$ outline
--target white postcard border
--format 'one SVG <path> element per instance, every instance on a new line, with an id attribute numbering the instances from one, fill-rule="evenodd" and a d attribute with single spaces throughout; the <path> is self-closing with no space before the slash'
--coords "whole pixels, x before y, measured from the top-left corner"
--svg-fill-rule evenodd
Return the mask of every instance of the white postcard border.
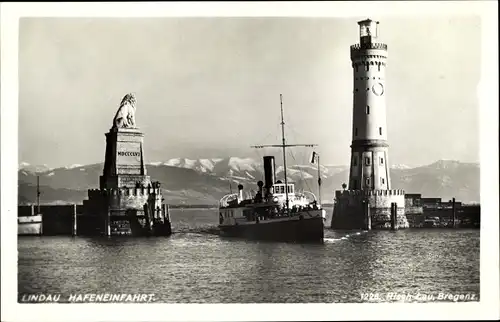
<path id="1" fill-rule="evenodd" d="M 377 2 L 221 2 L 133 3 L 1 3 L 1 17 L 1 201 L 2 279 L 1 283 L 2 303 L 2 321 L 54 321 L 104 320 L 126 321 L 209 320 L 223 321 L 322 320 L 453 319 L 498 319 L 499 289 L 498 190 L 498 22 L 497 17 L 498 5 L 496 1 L 411 1 Z M 482 75 L 478 91 L 480 102 L 481 209 L 481 215 L 480 303 L 380 304 L 151 304 L 147 306 L 130 304 L 68 304 L 64 305 L 44 304 L 17 304 L 17 226 L 18 108 L 18 30 L 20 17 L 141 17 L 196 16 L 200 17 L 247 16 L 343 17 L 356 16 L 361 18 L 378 16 L 415 14 L 436 15 L 482 15 Z"/>

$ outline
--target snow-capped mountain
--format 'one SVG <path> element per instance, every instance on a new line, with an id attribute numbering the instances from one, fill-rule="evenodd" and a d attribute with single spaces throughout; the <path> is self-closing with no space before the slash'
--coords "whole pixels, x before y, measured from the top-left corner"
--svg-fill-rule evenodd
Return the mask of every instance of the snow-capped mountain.
<path id="1" fill-rule="evenodd" d="M 191 169 L 199 173 L 209 174 L 229 178 L 242 178 L 252 180 L 263 175 L 263 166 L 262 162 L 251 158 L 230 157 L 228 158 L 204 159 L 195 160 L 180 158 L 170 159 L 166 161 L 151 162 L 150 164 L 155 166 L 164 165 Z M 294 164 L 287 167 L 287 175 L 299 178 L 303 177 L 307 179 L 313 176 L 317 176 L 317 166 L 311 164 L 301 165 Z M 322 177 L 326 177 L 345 170 L 348 166 L 325 166 L 321 165 L 320 170 Z M 280 174 L 284 171 L 282 166 L 276 165 L 276 173 Z"/>
<path id="2" fill-rule="evenodd" d="M 262 163 L 250 158 L 229 157 L 229 158 L 200 159 L 196 160 L 181 158 L 149 163 L 147 167 L 148 175 L 161 182 L 166 199 L 171 203 L 216 204 L 219 198 L 229 192 L 230 186 L 234 187 L 241 182 L 248 191 L 256 188 L 257 181 L 264 180 Z M 414 168 L 399 165 L 391 167 L 391 178 L 392 186 L 404 190 L 408 193 L 420 193 L 425 197 L 441 197 L 447 199 L 454 197 L 463 202 L 479 201 L 479 164 L 454 161 L 441 160 L 428 165 Z M 99 176 L 102 175 L 103 163 L 87 165 L 75 165 L 53 169 L 23 164 L 18 173 L 20 203 L 36 199 L 36 175 L 40 176 L 40 183 L 43 188 L 42 201 L 49 202 L 56 200 L 71 200 L 77 203 L 86 198 L 86 189 L 97 188 L 99 184 Z M 322 195 L 325 202 L 332 202 L 334 190 L 341 189 L 342 183 L 348 182 L 349 166 L 320 165 L 322 181 Z M 287 176 L 290 182 L 295 182 L 297 188 L 317 192 L 317 182 L 318 170 L 315 164 L 290 164 L 287 168 Z M 278 180 L 283 180 L 284 171 L 282 165 L 276 163 L 276 175 Z"/>
<path id="3" fill-rule="evenodd" d="M 413 167 L 403 164 L 394 164 L 390 166 L 392 167 L 390 168 L 395 169 L 409 169 Z"/>
<path id="4" fill-rule="evenodd" d="M 21 162 L 19 165 L 19 170 L 24 170 L 30 172 L 36 173 L 41 172 L 49 171 L 53 168 L 48 167 L 46 164 L 40 165 L 31 165 L 30 163 L 26 162 Z"/>
<path id="5" fill-rule="evenodd" d="M 152 162 L 150 164 L 155 166 L 164 165 L 191 169 L 199 173 L 209 174 L 227 178 L 233 178 L 236 180 L 253 180 L 263 176 L 263 162 L 250 158 L 229 157 L 231 158 L 201 159 L 196 160 L 181 158 L 170 159 L 166 161 Z M 287 169 L 287 176 L 290 181 L 297 181 L 307 179 L 317 178 L 318 172 L 317 164 L 288 164 Z M 320 171 L 322 179 L 324 179 L 346 170 L 350 167 L 346 165 L 320 165 Z M 412 167 L 402 164 L 392 165 L 392 169 L 409 169 Z M 276 174 L 283 177 L 284 173 L 282 165 L 276 165 Z"/>
<path id="6" fill-rule="evenodd" d="M 194 170 L 198 172 L 204 173 L 208 173 L 213 171 L 215 164 L 223 159 L 203 159 L 195 160 L 184 158 L 175 158 L 159 164 L 161 164 L 169 166 L 180 167 Z"/>

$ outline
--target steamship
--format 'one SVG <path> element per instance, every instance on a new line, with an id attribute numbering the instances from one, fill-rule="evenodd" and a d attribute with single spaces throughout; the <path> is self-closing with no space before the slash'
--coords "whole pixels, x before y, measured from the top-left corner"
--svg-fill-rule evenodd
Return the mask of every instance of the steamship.
<path id="1" fill-rule="evenodd" d="M 287 182 L 285 148 L 295 146 L 315 146 L 311 144 L 305 145 L 294 144 L 290 145 L 286 144 L 284 133 L 283 110 L 282 98 L 280 94 L 281 107 L 282 145 L 268 145 L 254 146 L 255 148 L 272 147 L 278 147 L 283 148 L 284 182 L 276 180 L 274 156 L 263 156 L 265 182 L 257 181 L 258 191 L 253 198 L 244 198 L 243 184 L 238 186 L 238 193 L 225 195 L 219 202 L 219 225 L 220 235 L 224 237 L 237 237 L 247 239 L 292 242 L 323 242 L 326 213 L 312 192 L 305 191 L 300 193 L 295 191 L 295 184 Z M 319 161 L 318 163 L 318 185 L 321 186 L 321 179 L 319 175 Z"/>

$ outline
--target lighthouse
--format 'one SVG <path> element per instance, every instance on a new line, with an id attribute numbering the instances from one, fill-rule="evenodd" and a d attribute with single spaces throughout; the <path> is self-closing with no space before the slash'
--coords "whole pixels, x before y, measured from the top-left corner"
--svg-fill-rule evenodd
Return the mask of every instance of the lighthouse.
<path id="1" fill-rule="evenodd" d="M 391 189 L 388 161 L 388 151 L 386 117 L 386 99 L 385 73 L 387 58 L 387 45 L 378 42 L 378 21 L 367 20 L 359 21 L 359 43 L 351 46 L 350 55 L 353 72 L 353 116 L 350 172 L 348 185 L 350 190 L 376 190 L 380 189 L 387 190 Z"/>
<path id="2" fill-rule="evenodd" d="M 390 179 L 389 156 L 389 146 L 387 138 L 386 95 L 386 81 L 387 45 L 379 41 L 379 22 L 369 19 L 358 21 L 359 31 L 359 43 L 350 46 L 350 59 L 353 72 L 353 107 L 351 153 L 349 176 L 347 190 L 340 190 L 335 192 L 334 208 L 332 218 L 331 229 L 389 229 L 408 228 L 408 222 L 405 215 L 405 194 L 403 190 L 392 187 Z"/>

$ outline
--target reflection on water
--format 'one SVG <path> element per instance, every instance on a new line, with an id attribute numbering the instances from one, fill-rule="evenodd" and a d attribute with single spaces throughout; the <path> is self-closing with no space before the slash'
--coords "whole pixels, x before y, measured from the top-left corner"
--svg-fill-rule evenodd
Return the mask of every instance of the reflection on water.
<path id="1" fill-rule="evenodd" d="M 214 233 L 218 218 L 215 210 L 173 210 L 172 216 L 174 233 L 171 237 L 134 238 L 24 237 L 19 239 L 19 293 L 59 293 L 67 296 L 73 293 L 155 293 L 156 302 L 180 303 L 324 302 L 363 302 L 361 294 L 378 293 L 383 295 L 392 292 L 403 294 L 434 294 L 445 293 L 460 294 L 473 293 L 479 301 L 479 230 L 428 229 L 391 231 L 325 231 L 325 242 L 321 245 L 308 245 L 223 239 Z M 391 301 L 396 299 L 386 298 L 372 298 L 373 301 Z M 420 298 L 412 301 L 425 301 Z"/>

